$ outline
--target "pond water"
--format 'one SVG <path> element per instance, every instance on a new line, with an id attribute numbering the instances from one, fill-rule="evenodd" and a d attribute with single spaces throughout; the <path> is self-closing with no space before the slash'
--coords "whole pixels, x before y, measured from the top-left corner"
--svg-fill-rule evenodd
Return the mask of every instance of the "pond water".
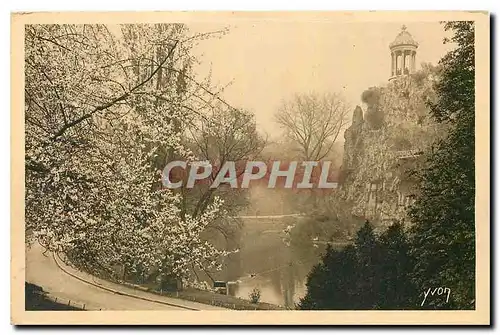
<path id="1" fill-rule="evenodd" d="M 237 282 L 234 295 L 247 300 L 251 292 L 256 288 L 260 290 L 260 301 L 278 305 L 288 308 L 295 308 L 295 304 L 306 294 L 306 286 L 307 276 L 314 265 L 319 262 L 324 247 L 306 243 L 302 243 L 299 248 L 295 245 L 289 246 L 284 242 L 283 222 L 266 220 L 259 222 L 245 222 L 238 245 L 240 252 L 230 256 L 226 264 L 224 280 Z"/>

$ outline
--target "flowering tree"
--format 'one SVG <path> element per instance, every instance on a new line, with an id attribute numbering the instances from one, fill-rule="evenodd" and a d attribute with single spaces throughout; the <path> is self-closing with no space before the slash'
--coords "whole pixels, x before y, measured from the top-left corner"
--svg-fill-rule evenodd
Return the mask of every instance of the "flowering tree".
<path id="1" fill-rule="evenodd" d="M 193 160 L 193 153 L 182 145 L 181 137 L 184 127 L 207 108 L 212 109 L 213 94 L 207 81 L 194 81 L 191 69 L 196 60 L 189 52 L 199 39 L 210 37 L 211 33 L 192 36 L 184 25 L 178 24 L 112 26 L 98 25 L 32 25 L 25 28 L 25 107 L 26 229 L 28 239 L 36 239 L 47 249 L 69 253 L 79 266 L 92 270 L 109 270 L 114 263 L 124 264 L 127 271 L 147 273 L 160 267 L 175 277 L 188 278 L 190 267 L 217 268 L 227 252 L 218 250 L 200 237 L 207 225 L 224 215 L 223 203 L 215 197 L 198 216 L 180 215 L 179 195 L 161 188 L 161 174 L 154 163 L 172 153 Z"/>

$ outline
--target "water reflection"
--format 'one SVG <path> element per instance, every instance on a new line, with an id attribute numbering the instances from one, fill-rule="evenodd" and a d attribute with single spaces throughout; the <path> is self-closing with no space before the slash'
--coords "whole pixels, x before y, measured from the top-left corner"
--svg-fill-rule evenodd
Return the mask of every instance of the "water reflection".
<path id="1" fill-rule="evenodd" d="M 230 257 L 226 265 L 225 280 L 238 282 L 235 292 L 236 296 L 245 299 L 249 299 L 249 294 L 256 287 L 262 292 L 260 301 L 278 305 L 288 308 L 294 308 L 299 299 L 305 295 L 306 291 L 305 287 L 307 276 L 313 266 L 319 262 L 324 246 L 315 246 L 311 243 L 293 244 L 289 247 L 283 242 L 284 234 L 281 229 L 285 228 L 281 222 L 263 222 L 248 222 L 244 224 L 239 243 L 240 252 Z"/>

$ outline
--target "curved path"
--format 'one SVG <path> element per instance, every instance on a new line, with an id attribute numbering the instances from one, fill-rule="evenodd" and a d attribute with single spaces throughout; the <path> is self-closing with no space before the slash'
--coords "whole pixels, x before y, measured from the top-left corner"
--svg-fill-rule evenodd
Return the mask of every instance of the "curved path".
<path id="1" fill-rule="evenodd" d="M 161 296 L 106 281 L 74 269 L 65 264 L 61 260 L 49 253 L 43 256 L 43 248 L 37 243 L 26 249 L 26 281 L 40 286 L 52 296 L 66 301 L 70 300 L 72 304 L 83 305 L 89 310 L 207 310 L 224 310 L 219 307 L 178 299 Z"/>

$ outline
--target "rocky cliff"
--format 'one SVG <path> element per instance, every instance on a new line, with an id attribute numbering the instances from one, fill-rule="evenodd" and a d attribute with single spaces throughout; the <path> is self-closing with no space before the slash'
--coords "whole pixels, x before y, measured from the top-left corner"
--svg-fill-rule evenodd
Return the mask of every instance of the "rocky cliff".
<path id="1" fill-rule="evenodd" d="M 433 84 L 437 79 L 439 72 L 437 68 L 427 66 L 422 70 L 412 75 L 400 76 L 393 79 L 384 87 L 371 87 L 362 94 L 362 100 L 365 105 L 365 111 L 358 105 L 354 111 L 352 123 L 345 133 L 344 157 L 341 172 L 341 185 L 338 196 L 348 204 L 353 215 L 371 220 L 380 228 L 385 226 L 396 220 L 404 219 L 407 206 L 411 204 L 417 190 L 416 181 L 412 176 L 411 170 L 417 168 L 422 160 L 422 153 L 428 151 L 431 145 L 445 130 L 431 118 L 427 102 L 435 99 Z"/>

